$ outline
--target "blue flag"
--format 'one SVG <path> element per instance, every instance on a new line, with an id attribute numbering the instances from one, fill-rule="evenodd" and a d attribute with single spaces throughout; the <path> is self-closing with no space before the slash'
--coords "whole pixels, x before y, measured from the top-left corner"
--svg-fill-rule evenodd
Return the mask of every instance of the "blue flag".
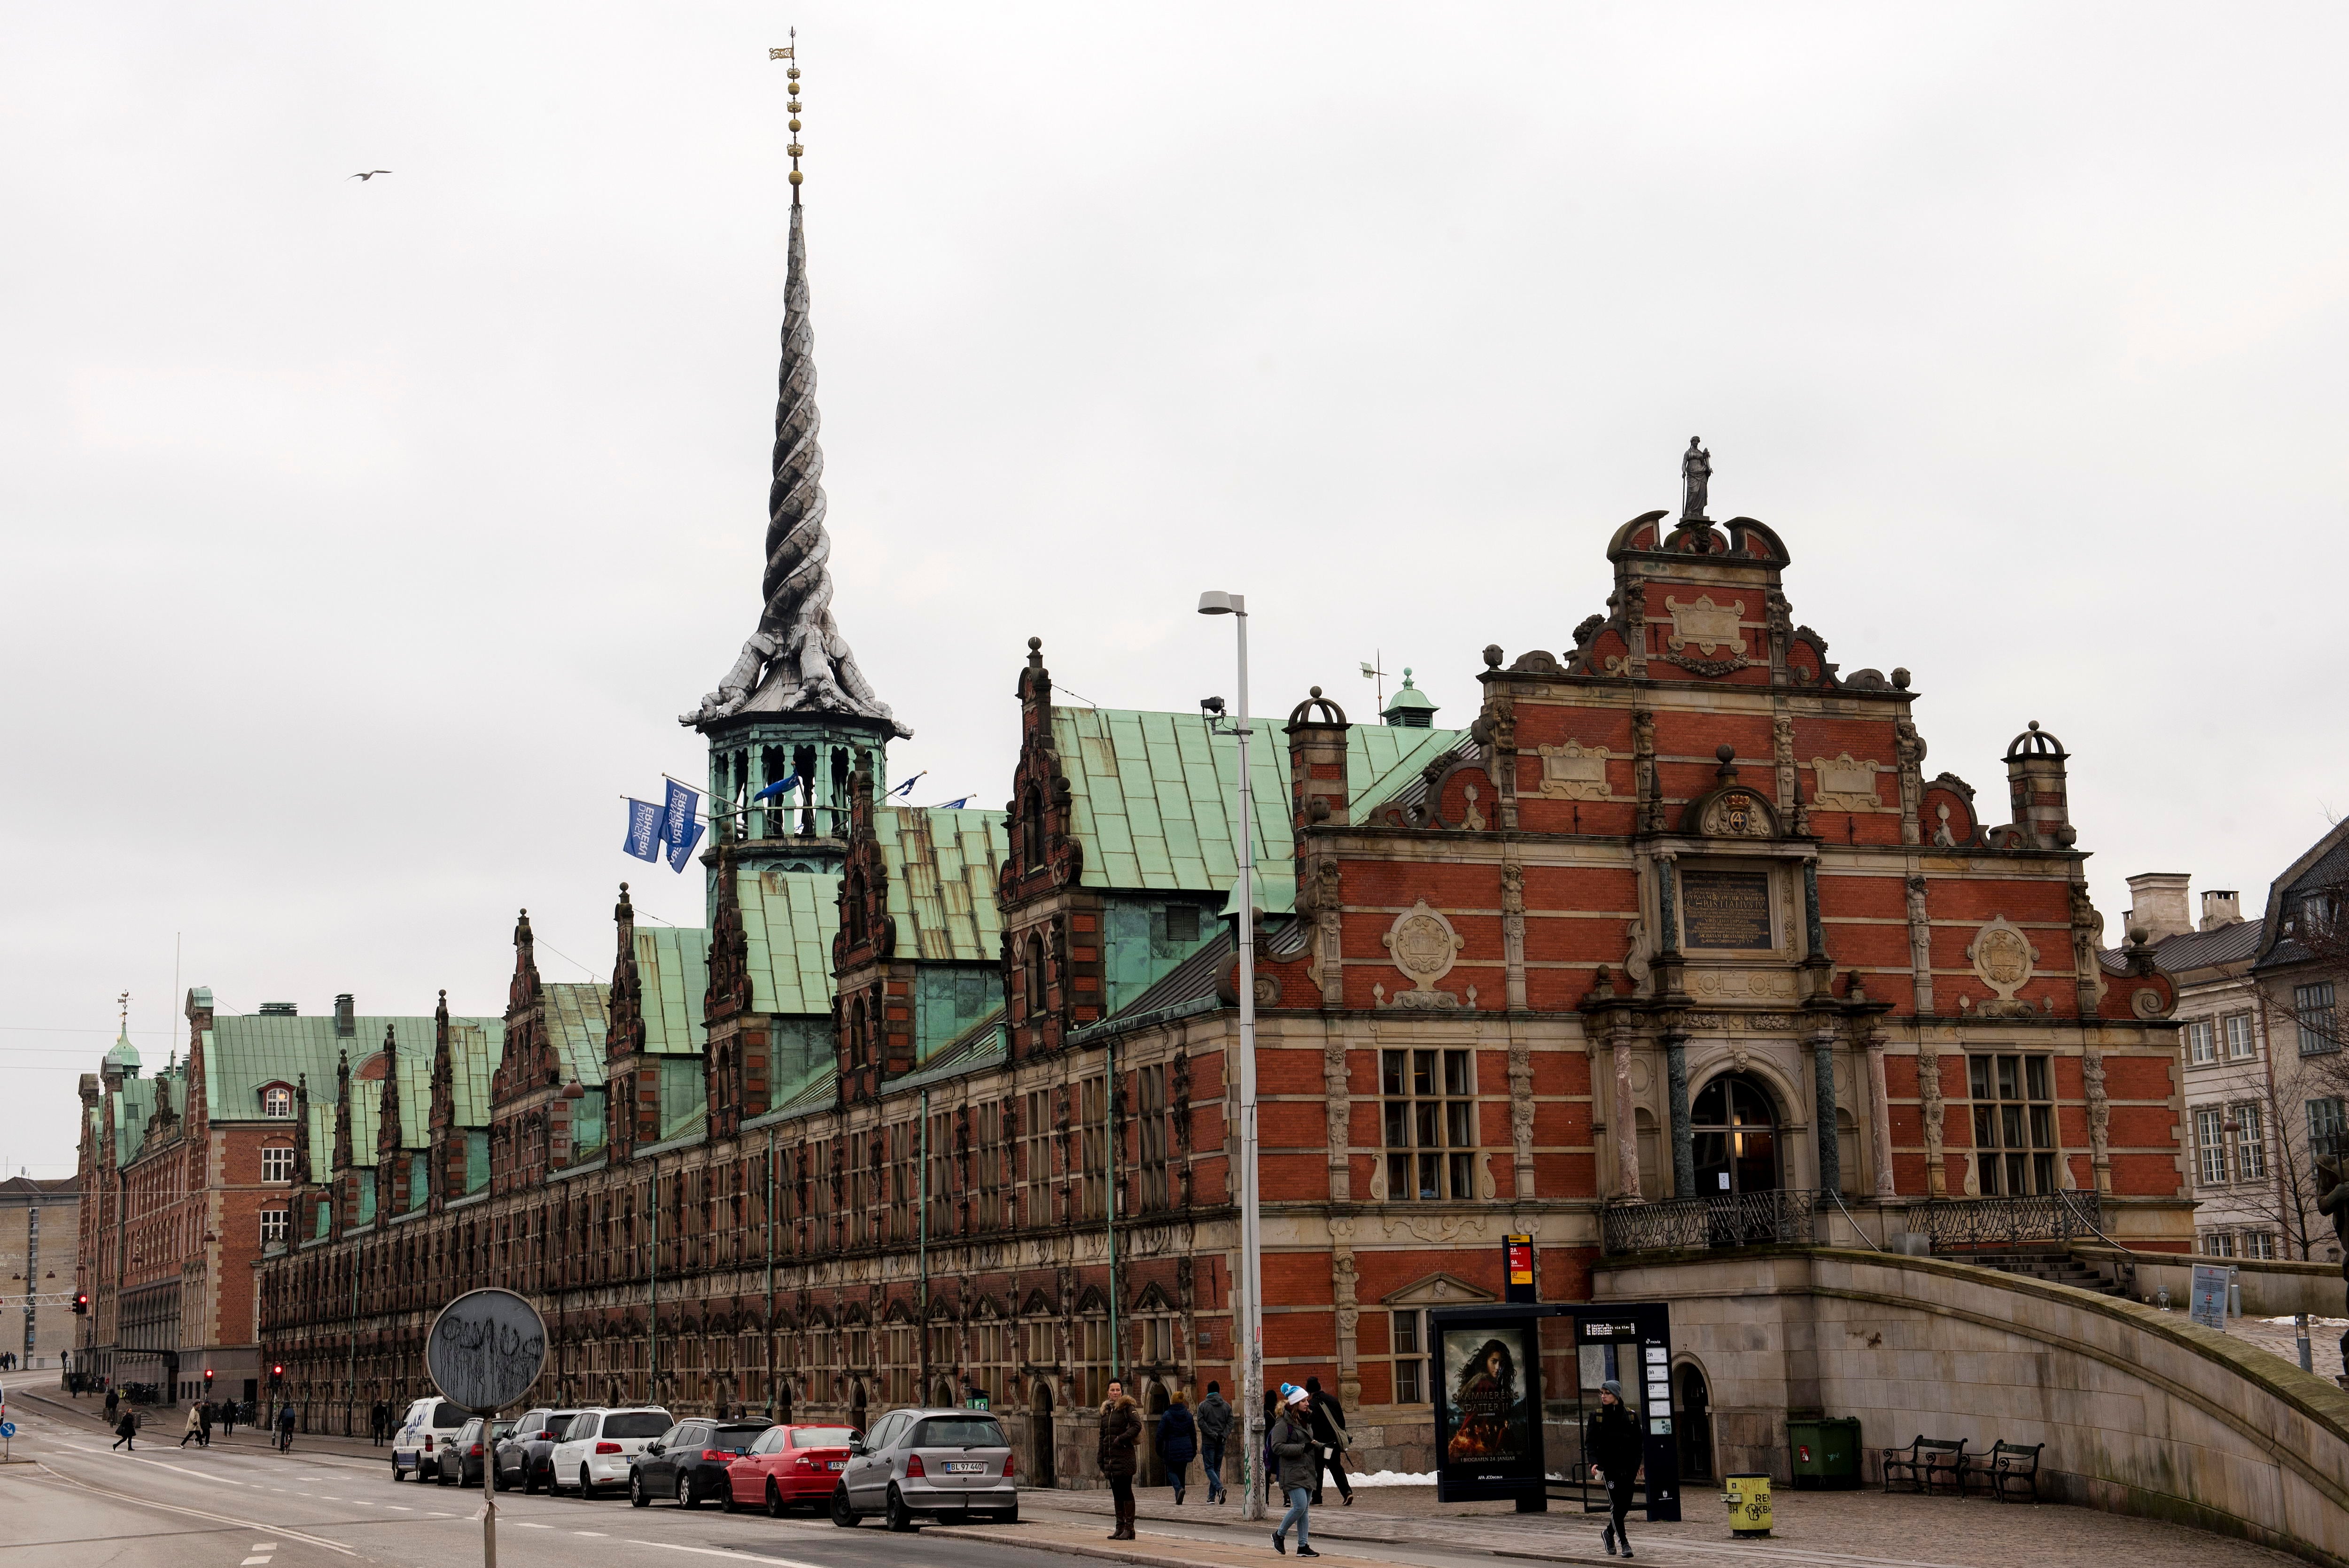
<path id="1" fill-rule="evenodd" d="M 665 814 L 661 807 L 654 803 L 630 798 L 628 801 L 628 826 L 623 847 L 626 853 L 647 861 L 656 862 L 660 859 Z"/>
<path id="2" fill-rule="evenodd" d="M 945 803 L 941 806 L 934 809 L 946 810 L 959 810 L 966 807 L 970 797 L 967 796 L 960 799 Z"/>
<path id="3" fill-rule="evenodd" d="M 894 797 L 906 795 L 919 779 L 926 775 L 926 769 L 917 773 L 888 791 L 888 795 Z"/>
<path id="4" fill-rule="evenodd" d="M 766 787 L 753 797 L 754 803 L 767 800 L 796 789 L 801 780 L 795 772 Z"/>
<path id="5" fill-rule="evenodd" d="M 705 828 L 694 815 L 699 792 L 670 779 L 667 783 L 667 796 L 662 830 L 662 837 L 673 871 L 682 873 Z"/>
<path id="6" fill-rule="evenodd" d="M 668 859 L 673 870 L 681 874 L 686 869 L 695 847 L 704 831 L 704 825 L 697 820 L 689 823 L 689 832 L 681 843 L 671 843 L 668 851 Z"/>

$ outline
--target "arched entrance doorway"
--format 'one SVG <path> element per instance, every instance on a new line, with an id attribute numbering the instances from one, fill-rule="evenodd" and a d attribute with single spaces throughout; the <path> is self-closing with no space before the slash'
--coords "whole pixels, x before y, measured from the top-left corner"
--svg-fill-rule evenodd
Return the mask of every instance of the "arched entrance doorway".
<path id="1" fill-rule="evenodd" d="M 1680 1408 L 1676 1430 L 1681 1476 L 1683 1482 L 1713 1480 L 1708 1387 L 1701 1368 L 1690 1362 L 1680 1368 Z"/>
<path id="2" fill-rule="evenodd" d="M 1161 1486 L 1166 1483 L 1165 1466 L 1158 1452 L 1158 1432 L 1160 1421 L 1171 1403 L 1164 1382 L 1154 1377 L 1147 1380 L 1144 1393 L 1145 1433 L 1147 1439 L 1143 1456 L 1141 1480 L 1144 1486 Z"/>
<path id="3" fill-rule="evenodd" d="M 1052 1394 L 1048 1380 L 1038 1377 L 1032 1382 L 1031 1430 L 1034 1452 L 1031 1457 L 1030 1471 L 1038 1487 L 1050 1488 L 1056 1485 L 1055 1448 Z"/>
<path id="4" fill-rule="evenodd" d="M 1712 1198 L 1733 1193 L 1774 1191 L 1782 1185 L 1775 1138 L 1775 1115 L 1768 1091 L 1756 1079 L 1733 1072 L 1713 1079 L 1701 1089 L 1690 1106 L 1697 1191 L 1690 1196 Z"/>

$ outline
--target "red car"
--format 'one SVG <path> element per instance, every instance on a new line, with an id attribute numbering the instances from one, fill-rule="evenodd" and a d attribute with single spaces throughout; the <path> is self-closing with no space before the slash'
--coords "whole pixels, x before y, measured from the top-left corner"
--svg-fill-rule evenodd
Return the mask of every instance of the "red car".
<path id="1" fill-rule="evenodd" d="M 761 1434 L 746 1455 L 734 1460 L 728 1468 L 730 1506 L 738 1510 L 763 1506 L 770 1517 L 780 1517 L 789 1509 L 803 1505 L 821 1512 L 837 1488 L 856 1430 L 846 1426 L 778 1426 Z"/>

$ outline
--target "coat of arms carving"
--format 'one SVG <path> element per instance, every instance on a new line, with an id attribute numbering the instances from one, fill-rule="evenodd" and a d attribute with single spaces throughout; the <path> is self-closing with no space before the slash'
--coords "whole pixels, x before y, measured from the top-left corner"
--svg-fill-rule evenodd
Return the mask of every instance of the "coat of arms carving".
<path id="1" fill-rule="evenodd" d="M 1754 795 L 1746 790 L 1732 789 L 1722 793 L 1704 808 L 1697 830 L 1709 837 L 1741 837 L 1767 838 L 1773 836 L 1775 828 L 1767 807 Z"/>
<path id="2" fill-rule="evenodd" d="M 2002 915 L 1982 925 L 1965 952 L 1980 979 L 1995 992 L 2002 1002 L 2012 1001 L 2018 991 L 2033 978 L 2038 954 L 2026 936 Z"/>
<path id="3" fill-rule="evenodd" d="M 1725 606 L 1716 606 L 1707 593 L 1686 604 L 1667 594 L 1664 604 L 1673 622 L 1674 630 L 1667 638 L 1668 646 L 1676 653 L 1692 644 L 1707 657 L 1724 645 L 1742 657 L 1745 652 L 1740 624 L 1744 607 L 1742 599 Z"/>
<path id="4" fill-rule="evenodd" d="M 1848 751 L 1833 759 L 1813 758 L 1814 796 L 1811 803 L 1814 809 L 1838 811 L 1862 811 L 1878 810 L 1880 804 L 1877 791 L 1878 764 L 1872 759 L 1855 760 Z"/>
<path id="5" fill-rule="evenodd" d="M 1564 746 L 1539 746 L 1543 770 L 1540 788 L 1546 796 L 1571 799 L 1599 799 L 1611 798 L 1611 787 L 1607 777 L 1607 765 L 1613 753 L 1606 747 L 1586 747 L 1569 738 Z"/>
<path id="6" fill-rule="evenodd" d="M 1436 993 L 1434 983 L 1450 972 L 1464 943 L 1445 917 L 1422 899 L 1397 916 L 1389 932 L 1381 939 L 1397 968 L 1413 983 L 1413 990 L 1390 999 L 1388 1006 L 1429 1006 L 1433 995 L 1442 995 L 1450 1002 L 1449 993 Z"/>

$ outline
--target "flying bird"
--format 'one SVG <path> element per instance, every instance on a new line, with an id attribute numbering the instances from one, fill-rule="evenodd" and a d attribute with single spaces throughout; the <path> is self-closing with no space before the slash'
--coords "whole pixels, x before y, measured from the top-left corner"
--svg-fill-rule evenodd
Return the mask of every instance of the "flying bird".
<path id="1" fill-rule="evenodd" d="M 350 178 L 364 181 L 369 181 L 378 174 L 388 174 L 394 171 L 388 170 L 378 169 L 370 170 L 354 173 Z"/>

